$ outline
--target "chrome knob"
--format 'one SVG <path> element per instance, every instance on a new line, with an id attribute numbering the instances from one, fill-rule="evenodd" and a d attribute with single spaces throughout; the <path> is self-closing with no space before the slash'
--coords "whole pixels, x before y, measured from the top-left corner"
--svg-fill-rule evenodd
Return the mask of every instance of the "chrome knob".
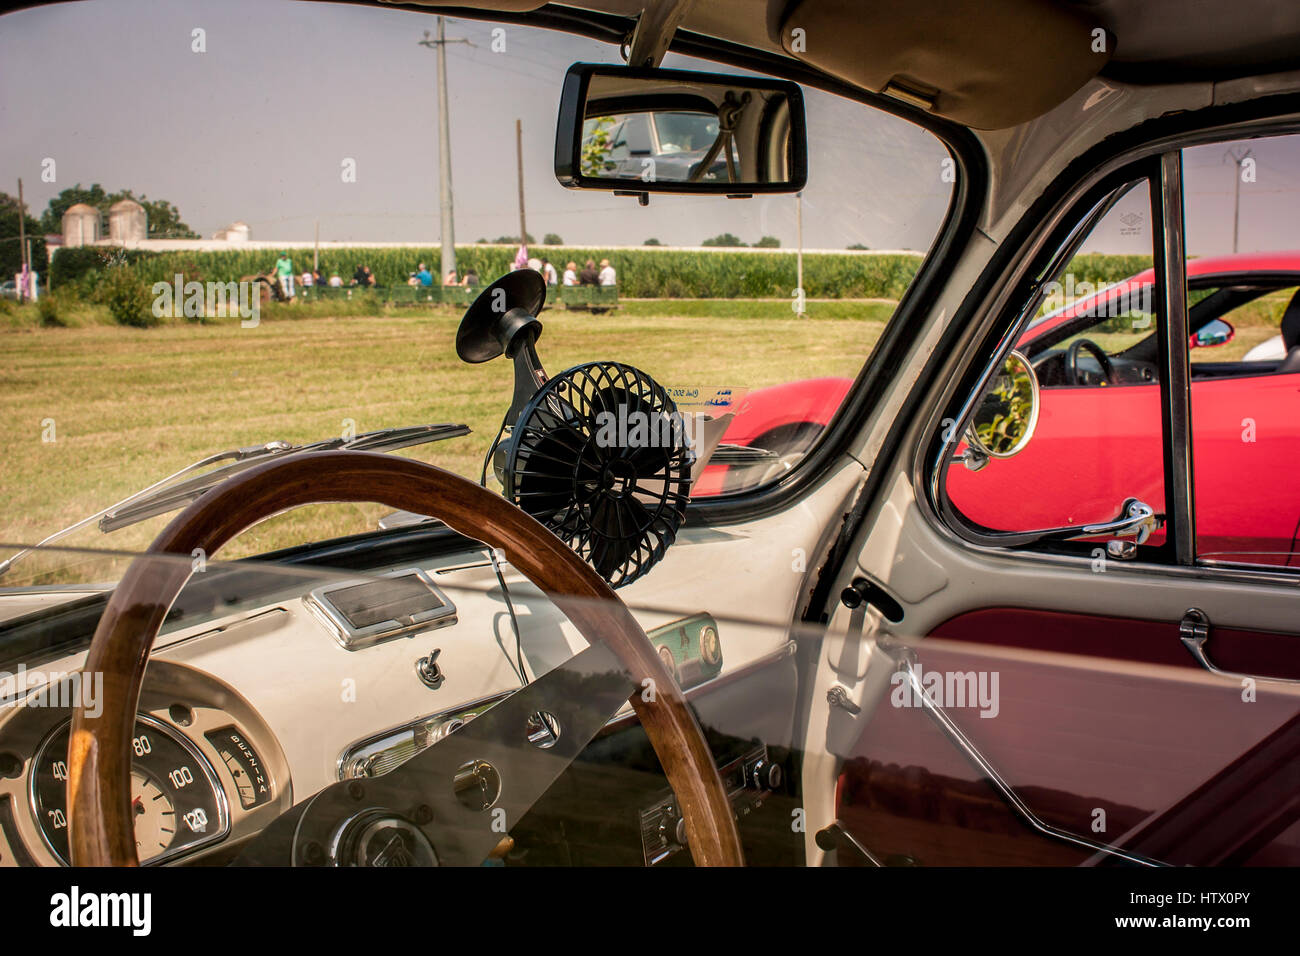
<path id="1" fill-rule="evenodd" d="M 754 789 L 775 791 L 779 789 L 783 781 L 783 771 L 779 764 L 764 758 L 756 762 L 751 769 L 749 783 Z"/>

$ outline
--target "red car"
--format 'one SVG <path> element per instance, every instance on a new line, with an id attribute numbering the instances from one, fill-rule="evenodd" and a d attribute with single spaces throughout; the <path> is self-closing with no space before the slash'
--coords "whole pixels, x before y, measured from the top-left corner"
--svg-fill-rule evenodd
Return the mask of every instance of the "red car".
<path id="1" fill-rule="evenodd" d="M 1000 531 L 1025 531 L 1113 520 L 1125 499 L 1136 498 L 1162 513 L 1164 504 L 1156 319 L 1152 312 L 1153 270 L 1147 270 L 1115 285 L 1083 297 L 1032 322 L 1016 348 L 1030 359 L 1040 383 L 1040 409 L 1032 439 L 1012 458 L 995 460 L 988 469 L 949 468 L 945 487 L 952 502 L 971 523 Z M 1299 251 L 1192 259 L 1187 265 L 1190 310 L 1193 456 L 1197 556 L 1261 564 L 1300 565 L 1300 497 L 1294 450 L 1300 443 L 1300 255 Z M 849 379 L 829 378 L 803 381 L 752 392 L 723 438 L 726 443 L 767 449 L 783 456 L 800 450 L 785 439 L 797 435 L 804 447 L 828 421 L 850 388 Z M 1266 296 L 1289 295 L 1280 323 L 1283 357 L 1264 360 L 1216 360 L 1214 349 L 1236 339 L 1232 313 Z M 717 494 L 727 482 L 714 467 L 703 476 L 696 494 Z M 1251 475 L 1250 487 L 1243 487 L 1241 475 Z"/>

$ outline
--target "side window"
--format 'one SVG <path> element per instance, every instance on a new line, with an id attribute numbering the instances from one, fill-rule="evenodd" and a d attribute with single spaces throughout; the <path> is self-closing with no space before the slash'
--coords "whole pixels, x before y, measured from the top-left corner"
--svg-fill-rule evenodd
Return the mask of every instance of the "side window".
<path id="1" fill-rule="evenodd" d="M 1281 331 L 1283 318 L 1290 311 L 1300 314 L 1300 287 L 1294 284 L 1300 277 L 1270 281 L 1244 276 L 1240 280 L 1203 288 L 1194 278 L 1189 284 L 1189 328 L 1191 332 L 1189 357 L 1193 378 L 1233 377 L 1273 373 L 1287 352 Z M 1288 283 L 1279 287 L 1277 281 Z"/>
<path id="2" fill-rule="evenodd" d="M 1064 269 L 1047 283 L 1039 313 L 1021 335 L 1015 349 L 1028 360 L 1037 381 L 1037 416 L 1027 415 L 1025 427 L 1007 429 L 999 417 L 992 431 L 1010 435 L 996 444 L 977 440 L 988 428 L 976 414 L 974 448 L 968 440 L 956 448 L 961 458 L 948 465 L 944 486 L 951 504 L 969 521 L 992 531 L 1014 532 L 1078 526 L 1117 519 L 1128 498 L 1147 503 L 1158 515 L 1164 511 L 1163 445 L 1161 423 L 1156 302 L 1149 185 L 1142 179 L 1122 193 L 1094 226 Z"/>
<path id="3" fill-rule="evenodd" d="M 1192 449 L 1196 554 L 1200 561 L 1300 568 L 1300 480 L 1296 469 L 1300 459 L 1300 265 L 1300 248 L 1299 135 L 1210 144 L 1183 151 L 1190 340 Z"/>

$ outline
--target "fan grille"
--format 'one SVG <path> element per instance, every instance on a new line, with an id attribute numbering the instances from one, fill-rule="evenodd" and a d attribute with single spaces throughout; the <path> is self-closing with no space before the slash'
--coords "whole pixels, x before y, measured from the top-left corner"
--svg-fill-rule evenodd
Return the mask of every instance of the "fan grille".
<path id="1" fill-rule="evenodd" d="M 687 507 L 694 456 L 682 416 L 665 390 L 641 370 L 616 363 L 596 362 L 574 367 L 549 380 L 526 405 L 514 427 L 506 449 L 505 495 L 552 530 L 617 589 L 648 572 L 674 541 Z"/>

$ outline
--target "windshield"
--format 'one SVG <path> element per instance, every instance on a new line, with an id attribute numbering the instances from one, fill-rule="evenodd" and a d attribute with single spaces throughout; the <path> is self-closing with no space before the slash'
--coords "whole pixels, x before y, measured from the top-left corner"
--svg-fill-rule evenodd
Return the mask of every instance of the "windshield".
<path id="1" fill-rule="evenodd" d="M 709 466 L 692 477 L 691 500 L 743 494 L 783 477 L 808 454 L 838 409 L 938 233 L 955 187 L 952 159 L 937 137 L 900 119 L 816 89 L 805 90 L 813 168 L 803 194 L 747 197 L 654 196 L 650 202 L 560 187 L 552 170 L 557 103 L 565 71 L 575 62 L 621 63 L 618 46 L 524 26 L 448 18 L 441 47 L 435 19 L 423 12 L 242 0 L 205 7 L 201 25 L 189 11 L 129 0 L 94 1 L 11 14 L 0 37 L 0 110 L 41 121 L 13 125 L 0 145 L 3 214 L 18 220 L 18 197 L 7 192 L 21 176 L 36 301 L 0 300 L 0 413 L 13 429 L 0 469 L 0 539 L 33 543 L 85 520 L 61 544 L 143 549 L 190 494 L 132 509 L 133 522 L 103 521 L 103 512 L 179 472 L 188 481 L 212 469 L 186 470 L 228 450 L 337 444 L 395 427 L 440 429 L 441 438 L 388 448 L 501 488 L 499 471 L 483 463 L 513 396 L 508 359 L 472 366 L 456 357 L 455 335 L 464 311 L 486 285 L 517 268 L 537 270 L 548 290 L 537 352 L 548 376 L 594 360 L 634 366 L 664 388 L 683 416 L 721 422 Z M 675 110 L 614 118 L 600 128 L 615 162 L 657 155 L 667 171 L 696 165 L 717 139 L 717 117 Z M 230 544 L 233 557 L 419 521 L 372 505 L 315 505 L 268 520 Z M 665 68 L 737 72 L 717 64 L 669 54 Z M 439 126 L 439 53 L 446 56 L 446 143 Z M 1 243 L 5 275 L 21 271 L 16 243 Z M 105 49 L 119 50 L 131 69 L 102 69 Z"/>

